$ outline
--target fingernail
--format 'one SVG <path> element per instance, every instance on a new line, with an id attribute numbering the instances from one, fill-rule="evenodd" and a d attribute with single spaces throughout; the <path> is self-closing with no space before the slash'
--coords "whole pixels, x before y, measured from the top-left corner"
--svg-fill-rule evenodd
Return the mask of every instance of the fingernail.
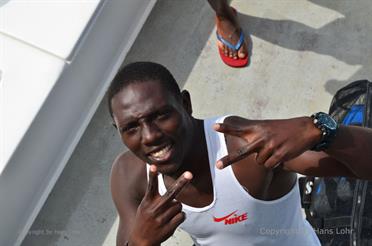
<path id="1" fill-rule="evenodd" d="M 216 165 L 218 169 L 223 169 L 223 165 L 222 161 L 217 161 Z"/>
<path id="2" fill-rule="evenodd" d="M 150 168 L 151 173 L 152 172 L 156 172 L 157 170 L 156 166 L 155 165 L 151 165 Z"/>
<path id="3" fill-rule="evenodd" d="M 193 177 L 192 173 L 188 171 L 184 173 L 184 177 L 187 179 L 191 180 Z"/>

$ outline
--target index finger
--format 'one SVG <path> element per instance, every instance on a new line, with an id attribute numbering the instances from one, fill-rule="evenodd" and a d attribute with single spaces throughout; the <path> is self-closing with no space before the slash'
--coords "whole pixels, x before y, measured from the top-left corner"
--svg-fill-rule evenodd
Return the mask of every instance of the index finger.
<path id="1" fill-rule="evenodd" d="M 171 187 L 171 188 L 167 190 L 163 197 L 165 198 L 164 202 L 167 202 L 173 200 L 182 190 L 191 180 L 193 176 L 191 172 L 186 171 L 183 175 L 179 177 L 176 181 Z"/>
<path id="2" fill-rule="evenodd" d="M 227 134 L 235 136 L 241 136 L 244 132 L 240 127 L 233 125 L 225 123 L 216 123 L 213 125 L 213 129 L 216 131 Z"/>
<path id="3" fill-rule="evenodd" d="M 158 186 L 158 174 L 157 169 L 155 165 L 151 165 L 150 167 L 149 174 L 149 179 L 146 191 L 146 196 L 153 198 L 154 197 L 157 195 L 159 195 Z"/>
<path id="4" fill-rule="evenodd" d="M 216 164 L 217 168 L 222 169 L 232 164 L 245 158 L 251 154 L 255 152 L 256 152 L 259 147 L 258 143 L 260 142 L 258 141 L 257 141 L 250 144 L 246 145 L 231 153 L 230 153 L 219 160 L 218 160 Z"/>

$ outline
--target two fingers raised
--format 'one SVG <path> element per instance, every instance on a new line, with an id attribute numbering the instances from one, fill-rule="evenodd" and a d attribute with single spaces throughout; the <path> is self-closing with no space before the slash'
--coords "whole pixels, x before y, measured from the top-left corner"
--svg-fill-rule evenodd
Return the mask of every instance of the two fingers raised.
<path id="1" fill-rule="evenodd" d="M 182 190 L 191 180 L 193 176 L 191 172 L 185 171 L 166 192 L 163 197 L 164 202 L 167 202 L 173 200 Z M 146 196 L 150 198 L 154 198 L 157 196 L 161 196 L 159 195 L 158 186 L 158 174 L 157 169 L 155 165 L 151 165 L 150 168 L 149 176 L 149 180 L 146 193 Z"/>

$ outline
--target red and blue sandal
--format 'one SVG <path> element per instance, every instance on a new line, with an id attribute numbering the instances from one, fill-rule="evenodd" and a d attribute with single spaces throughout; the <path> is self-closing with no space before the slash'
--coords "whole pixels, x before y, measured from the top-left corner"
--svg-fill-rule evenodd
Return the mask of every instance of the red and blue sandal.
<path id="1" fill-rule="evenodd" d="M 248 54 L 243 58 L 239 58 L 235 59 L 231 57 L 225 55 L 223 49 L 218 46 L 219 53 L 221 58 L 223 62 L 229 66 L 234 67 L 243 67 L 247 66 L 248 62 Z M 244 43 L 245 38 L 244 35 L 243 31 L 240 27 L 240 34 L 238 42 L 235 45 L 231 43 L 225 39 L 216 31 L 217 39 L 225 45 L 231 49 L 237 52 L 241 47 Z M 232 10 L 236 13 L 235 9 Z"/>

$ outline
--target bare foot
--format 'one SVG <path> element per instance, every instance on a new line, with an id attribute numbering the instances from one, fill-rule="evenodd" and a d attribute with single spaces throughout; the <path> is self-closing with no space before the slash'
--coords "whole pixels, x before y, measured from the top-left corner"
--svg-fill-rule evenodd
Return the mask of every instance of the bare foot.
<path id="1" fill-rule="evenodd" d="M 238 43 L 240 36 L 242 30 L 237 19 L 237 13 L 232 9 L 234 8 L 229 8 L 226 12 L 225 16 L 216 15 L 216 21 L 217 31 L 220 36 L 227 41 L 234 45 Z M 235 59 L 241 58 L 242 59 L 246 57 L 248 52 L 247 51 L 247 45 L 245 39 L 238 51 L 230 48 L 218 40 L 218 45 L 220 49 L 222 49 L 225 55 Z"/>

